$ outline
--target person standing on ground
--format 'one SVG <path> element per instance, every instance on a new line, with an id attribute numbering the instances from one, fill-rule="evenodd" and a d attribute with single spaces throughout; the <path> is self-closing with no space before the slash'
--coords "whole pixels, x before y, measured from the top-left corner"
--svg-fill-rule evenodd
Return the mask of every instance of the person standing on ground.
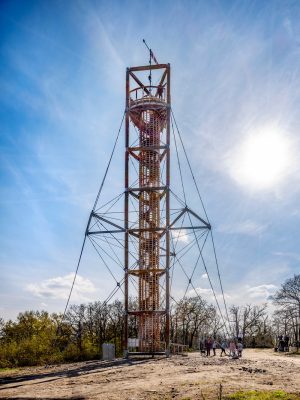
<path id="1" fill-rule="evenodd" d="M 242 357 L 243 345 L 241 341 L 239 341 L 237 345 L 238 357 L 242 358 L 240 357 Z"/>
<path id="2" fill-rule="evenodd" d="M 230 354 L 231 357 L 235 357 L 236 353 L 236 345 L 234 339 L 232 339 L 229 344 L 229 348 Z"/>
<path id="3" fill-rule="evenodd" d="M 213 356 L 216 356 L 216 351 L 217 343 L 215 339 L 214 340 L 213 338 L 212 343 Z"/>
<path id="4" fill-rule="evenodd" d="M 210 336 L 206 341 L 206 356 L 210 356 L 210 352 L 212 347 L 212 339 Z"/>
<path id="5" fill-rule="evenodd" d="M 201 340 L 200 340 L 199 344 L 200 354 L 206 353 L 205 352 L 204 348 L 205 346 L 205 341 Z"/>
<path id="6" fill-rule="evenodd" d="M 228 346 L 226 340 L 223 340 L 221 344 L 220 345 L 221 349 L 221 353 L 220 356 L 222 357 L 223 354 L 226 355 L 226 349 Z"/>
<path id="7" fill-rule="evenodd" d="M 284 351 L 287 352 L 289 351 L 289 336 L 285 335 L 284 338 Z"/>

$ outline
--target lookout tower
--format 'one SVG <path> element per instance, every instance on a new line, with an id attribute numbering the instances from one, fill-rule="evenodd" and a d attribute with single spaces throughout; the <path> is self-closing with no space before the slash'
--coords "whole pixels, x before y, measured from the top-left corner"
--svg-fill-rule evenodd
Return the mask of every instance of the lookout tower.
<path id="1" fill-rule="evenodd" d="M 126 72 L 126 108 L 109 162 L 88 222 L 84 241 L 88 237 L 104 265 L 115 282 L 115 286 L 103 304 L 106 305 L 119 290 L 123 291 L 124 306 L 123 347 L 125 355 L 169 355 L 170 349 L 176 347 L 176 343 L 170 343 L 170 299 L 174 300 L 171 294 L 171 281 L 176 279 L 174 268 L 179 266 L 183 274 L 180 278 L 182 282 L 186 281 L 185 297 L 191 287 L 199 297 L 193 282 L 196 268 L 202 264 L 207 273 L 207 268 L 203 258 L 203 249 L 211 228 L 210 223 L 190 208 L 184 187 L 183 170 L 180 165 L 174 125 L 176 126 L 178 135 L 199 199 L 194 203 L 196 207 L 203 204 L 171 107 L 170 74 L 170 64 L 158 64 L 150 49 L 150 65 L 128 68 Z M 125 165 L 124 182 L 121 193 L 109 201 L 103 196 L 104 204 L 100 203 L 100 197 L 121 130 L 125 118 Z M 170 182 L 170 148 L 175 149 L 178 166 L 177 181 Z M 174 188 L 179 185 L 182 189 L 183 199 L 176 194 Z M 113 187 L 117 180 L 115 175 L 109 185 Z M 122 275 L 115 275 L 119 270 Z M 187 255 L 193 250 L 191 257 Z M 151 58 L 155 63 L 151 65 Z M 115 271 L 114 266 L 120 268 Z"/>
<path id="2" fill-rule="evenodd" d="M 164 64 L 150 65 L 128 68 L 126 78 L 125 166 L 125 203 L 124 208 L 125 248 L 124 262 L 125 278 L 125 351 L 130 355 L 129 340 L 129 328 L 131 321 L 135 318 L 137 329 L 137 337 L 135 345 L 136 354 L 168 354 L 170 341 L 169 301 L 170 237 L 170 113 L 171 106 L 170 85 L 170 64 Z M 128 303 L 131 296 L 131 282 L 138 292 L 138 298 L 134 307 Z M 136 207 L 138 211 L 138 221 L 130 222 L 132 207 Z M 137 250 L 137 260 L 131 257 L 133 245 Z M 155 72 L 157 84 L 152 86 L 152 76 Z"/>

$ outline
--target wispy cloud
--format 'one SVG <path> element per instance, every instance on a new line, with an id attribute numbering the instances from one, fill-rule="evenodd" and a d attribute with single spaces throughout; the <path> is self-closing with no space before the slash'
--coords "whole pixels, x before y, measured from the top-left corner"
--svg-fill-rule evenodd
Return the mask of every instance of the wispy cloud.
<path id="1" fill-rule="evenodd" d="M 199 286 L 189 290 L 186 295 L 188 297 L 197 297 L 199 296 L 205 300 L 210 304 L 212 304 L 216 307 L 217 307 L 216 300 L 216 298 L 221 309 L 223 314 L 225 311 L 224 303 L 223 299 L 223 295 L 222 294 L 218 292 L 214 294 L 214 293 L 211 288 L 204 288 Z M 225 303 L 226 301 L 227 305 L 231 302 L 232 299 L 230 295 L 226 293 L 224 293 Z"/>
<path id="2" fill-rule="evenodd" d="M 292 259 L 298 261 L 300 261 L 300 254 L 295 252 L 284 252 L 276 251 L 272 253 L 274 255 L 283 258 Z"/>
<path id="3" fill-rule="evenodd" d="M 74 277 L 73 273 L 64 276 L 60 276 L 48 279 L 37 283 L 33 283 L 26 286 L 26 290 L 32 294 L 38 297 L 46 299 L 62 299 L 66 300 L 68 297 Z M 94 284 L 90 280 L 79 275 L 77 275 L 74 287 L 72 296 L 72 300 L 77 301 L 90 301 L 90 295 L 96 291 Z"/>
<path id="4" fill-rule="evenodd" d="M 223 233 L 232 234 L 256 235 L 260 234 L 266 230 L 268 226 L 264 224 L 260 224 L 254 221 L 248 219 L 242 222 L 239 222 L 228 224 L 219 225 L 216 230 Z"/>

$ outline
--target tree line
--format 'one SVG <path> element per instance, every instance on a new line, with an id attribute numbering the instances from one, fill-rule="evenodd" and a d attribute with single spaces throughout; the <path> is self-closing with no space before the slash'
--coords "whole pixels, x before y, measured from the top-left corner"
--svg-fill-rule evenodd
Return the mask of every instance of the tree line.
<path id="1" fill-rule="evenodd" d="M 19 314 L 16 321 L 0 319 L 0 367 L 9 367 L 66 362 L 102 358 L 102 343 L 114 343 L 117 356 L 122 356 L 122 351 L 124 308 L 122 301 L 116 300 L 109 304 L 98 301 L 93 303 L 77 305 L 72 305 L 61 322 L 61 315 L 55 313 L 51 314 L 45 311 L 27 311 Z M 273 347 L 276 336 L 280 335 L 288 335 L 298 347 L 300 339 L 300 275 L 296 275 L 292 278 L 288 279 L 274 295 L 273 300 L 275 311 L 271 318 L 266 304 L 260 305 L 230 306 L 229 311 L 230 326 L 219 315 L 215 307 L 199 296 L 186 298 L 172 304 L 171 311 L 171 342 L 185 344 L 191 349 L 198 349 L 200 340 L 211 335 L 219 341 L 226 337 L 241 337 L 246 347 Z M 129 337 L 137 337 L 137 320 L 134 316 L 129 322 Z M 137 299 L 131 299 L 133 309 Z"/>

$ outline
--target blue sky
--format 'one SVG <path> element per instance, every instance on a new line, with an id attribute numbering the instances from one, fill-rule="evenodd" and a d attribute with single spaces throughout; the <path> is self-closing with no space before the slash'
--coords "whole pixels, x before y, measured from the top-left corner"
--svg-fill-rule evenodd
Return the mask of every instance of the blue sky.
<path id="1" fill-rule="evenodd" d="M 300 3 L 296 1 L 115 1 L 10 1 L 0 3 L 0 62 L 1 233 L 0 317 L 14 318 L 19 311 L 30 309 L 62 310 L 76 265 L 85 228 L 124 110 L 126 67 L 148 63 L 148 55 L 142 43 L 143 37 L 152 45 L 159 62 L 171 62 L 173 108 L 213 227 L 225 292 L 229 304 L 262 303 L 286 279 L 299 272 L 300 251 L 298 238 L 300 233 L 299 179 L 300 77 Z M 78 284 L 73 297 L 74 302 L 102 299 L 111 281 L 97 262 L 91 248 L 87 248 L 79 274 Z M 108 180 L 107 197 L 122 190 L 123 143 L 121 138 Z M 203 272 L 199 271 L 197 287 L 209 299 L 208 286 Z M 176 289 L 179 295 L 181 291 L 179 282 Z"/>

